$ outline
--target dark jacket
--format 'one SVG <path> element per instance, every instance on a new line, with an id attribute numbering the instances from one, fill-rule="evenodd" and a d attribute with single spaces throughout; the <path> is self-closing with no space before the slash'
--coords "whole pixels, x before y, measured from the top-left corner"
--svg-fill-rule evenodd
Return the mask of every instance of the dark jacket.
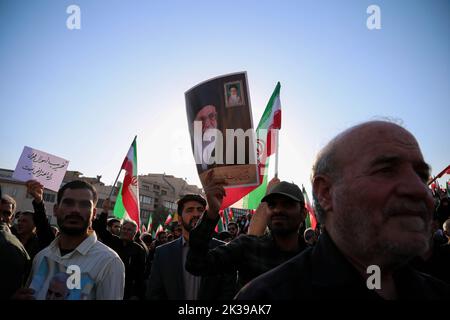
<path id="1" fill-rule="evenodd" d="M 205 212 L 194 229 L 190 231 L 190 249 L 187 257 L 186 268 L 189 272 L 195 275 L 210 275 L 219 274 L 231 270 L 237 271 L 239 276 L 238 282 L 239 288 L 258 276 L 282 264 L 303 251 L 306 246 L 304 242 L 303 237 L 299 235 L 299 245 L 295 250 L 289 251 L 283 251 L 276 243 L 273 237 L 269 234 L 259 237 L 252 235 L 241 235 L 225 245 L 218 246 L 212 249 L 207 247 L 212 236 L 219 217 L 214 220 L 209 219 L 206 212 Z"/>
<path id="2" fill-rule="evenodd" d="M 433 247 L 431 256 L 425 260 L 421 257 L 417 257 L 410 262 L 411 266 L 419 271 L 441 280 L 445 282 L 450 285 L 450 244 L 440 245 L 435 244 Z"/>
<path id="3" fill-rule="evenodd" d="M 30 258 L 22 244 L 11 232 L 7 225 L 3 221 L 0 225 L 0 300 L 10 299 L 13 294 L 25 283 L 31 264 Z"/>
<path id="4" fill-rule="evenodd" d="M 175 300 L 185 300 L 185 293 L 183 273 L 184 267 L 182 264 L 182 237 L 156 248 L 155 256 L 152 267 L 147 290 L 147 298 L 153 300 L 160 300 L 164 299 Z M 223 300 L 232 299 L 236 292 L 236 272 L 212 276 L 202 276 L 198 296 L 198 300 Z M 212 239 L 209 244 L 211 249 L 225 243 L 215 239 Z"/>
<path id="5" fill-rule="evenodd" d="M 316 246 L 305 251 L 287 262 L 255 279 L 242 289 L 236 297 L 241 300 L 270 300 L 315 299 L 349 299 L 372 300 L 383 300 L 376 292 L 367 288 L 366 281 L 350 263 L 338 249 L 328 234 L 324 232 L 320 237 Z M 407 265 L 393 273 L 400 299 L 450 299 L 450 287 L 441 281 L 419 272 Z"/>
<path id="6" fill-rule="evenodd" d="M 133 241 L 125 242 L 118 237 L 107 230 L 107 213 L 103 212 L 98 216 L 100 217 L 93 222 L 93 228 L 103 243 L 112 249 L 118 254 L 125 266 L 125 278 L 124 301 L 134 296 L 138 297 L 140 299 L 144 299 L 145 293 L 145 282 L 144 277 L 146 254 L 146 250 L 137 243 Z"/>

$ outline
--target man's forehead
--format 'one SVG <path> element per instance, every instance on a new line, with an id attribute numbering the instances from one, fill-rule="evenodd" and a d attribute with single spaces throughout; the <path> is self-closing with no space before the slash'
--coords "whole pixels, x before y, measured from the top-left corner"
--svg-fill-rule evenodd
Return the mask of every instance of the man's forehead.
<path id="1" fill-rule="evenodd" d="M 11 211 L 13 206 L 11 202 L 10 204 L 9 202 L 7 203 L 1 203 L 1 209 L 3 210 L 7 210 Z"/>
<path id="2" fill-rule="evenodd" d="M 364 159 L 371 162 L 375 159 L 385 157 L 389 154 L 389 157 L 418 162 L 423 161 L 423 157 L 418 144 L 413 135 L 401 127 L 393 124 L 385 123 L 377 125 L 376 124 L 358 127 L 341 136 L 337 143 L 337 160 L 346 163 L 354 163 Z"/>
<path id="3" fill-rule="evenodd" d="M 32 220 L 33 218 L 33 216 L 28 214 L 20 214 L 18 218 L 18 220 Z"/>
<path id="4" fill-rule="evenodd" d="M 62 199 L 80 199 L 93 200 L 93 193 L 88 189 L 70 189 L 70 188 L 65 190 L 62 196 Z"/>
<path id="5" fill-rule="evenodd" d="M 203 209 L 204 205 L 197 201 L 189 201 L 184 204 L 184 209 L 191 208 L 197 208 L 202 207 Z"/>

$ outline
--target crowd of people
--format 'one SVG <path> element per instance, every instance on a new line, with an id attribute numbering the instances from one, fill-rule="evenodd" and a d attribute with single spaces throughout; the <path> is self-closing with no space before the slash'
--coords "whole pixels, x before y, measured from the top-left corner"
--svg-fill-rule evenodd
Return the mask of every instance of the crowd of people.
<path id="1" fill-rule="evenodd" d="M 97 191 L 89 183 L 77 180 L 63 185 L 58 192 L 54 212 L 59 229 L 49 225 L 43 201 L 44 187 L 39 182 L 30 181 L 26 184 L 35 211 L 15 212 L 16 204 L 13 198 L 5 194 L 1 195 L 0 236 L 1 299 L 27 300 L 31 299 L 162 300 L 221 300 L 240 299 L 249 300 L 332 299 L 450 299 L 450 208 L 448 194 L 432 193 L 427 183 L 430 176 L 430 168 L 424 160 L 418 143 L 411 133 L 399 125 L 383 121 L 371 121 L 349 128 L 330 141 L 319 153 L 312 167 L 311 181 L 315 211 L 319 224 L 315 229 L 305 227 L 307 211 L 303 194 L 297 184 L 273 178 L 269 183 L 266 194 L 251 218 L 241 217 L 228 223 L 226 232 L 216 233 L 215 228 L 220 218 L 219 212 L 225 192 L 225 181 L 209 173 L 204 186 L 205 195 L 189 194 L 182 196 L 177 203 L 179 222 L 170 232 L 159 231 L 154 240 L 150 233 L 140 234 L 135 221 L 110 218 L 111 202 L 105 199 L 101 212 L 97 212 Z M 373 265 L 381 271 L 375 286 L 368 286 L 373 274 L 368 271 Z"/>

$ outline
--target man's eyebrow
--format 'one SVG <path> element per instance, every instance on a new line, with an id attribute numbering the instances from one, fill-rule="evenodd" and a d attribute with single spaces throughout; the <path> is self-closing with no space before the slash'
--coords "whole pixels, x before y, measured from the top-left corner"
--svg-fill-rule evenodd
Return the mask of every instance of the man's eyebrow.
<path id="1" fill-rule="evenodd" d="M 401 157 L 397 156 L 384 156 L 386 155 L 375 158 L 370 164 L 370 167 L 373 167 L 386 164 L 397 164 L 403 161 Z M 413 163 L 414 168 L 419 169 L 417 170 L 431 171 L 431 169 L 430 165 L 423 161 L 417 161 Z"/>
<path id="2" fill-rule="evenodd" d="M 401 162 L 401 161 L 400 157 L 396 156 L 388 156 L 384 155 L 376 158 L 370 162 L 370 167 L 374 167 L 379 165 L 388 164 L 396 164 Z"/>
<path id="3" fill-rule="evenodd" d="M 416 170 L 420 170 L 428 172 L 428 174 L 431 174 L 431 166 L 427 163 L 423 161 L 421 161 L 416 163 L 415 162 L 414 166 Z"/>

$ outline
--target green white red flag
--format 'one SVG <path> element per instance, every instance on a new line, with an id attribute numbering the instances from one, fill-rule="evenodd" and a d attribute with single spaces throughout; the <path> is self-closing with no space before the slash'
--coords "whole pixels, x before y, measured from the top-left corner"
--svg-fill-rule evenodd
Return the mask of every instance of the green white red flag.
<path id="1" fill-rule="evenodd" d="M 165 221 L 164 225 L 166 225 L 170 224 L 173 219 L 173 217 L 171 213 L 169 213 Z"/>
<path id="2" fill-rule="evenodd" d="M 256 189 L 252 191 L 244 198 L 243 207 L 249 209 L 256 209 L 266 193 L 268 180 L 269 157 L 276 152 L 275 130 L 281 129 L 281 111 L 280 90 L 281 86 L 279 82 L 278 82 L 274 91 L 259 122 L 256 133 L 257 135 L 257 150 L 260 180 L 261 184 Z"/>
<path id="3" fill-rule="evenodd" d="M 114 216 L 120 219 L 126 219 L 136 221 L 139 230 L 140 224 L 139 195 L 138 186 L 137 159 L 137 149 L 136 136 L 122 164 L 121 170 L 125 170 L 125 175 L 123 183 L 120 188 L 114 209 Z"/>
<path id="4" fill-rule="evenodd" d="M 306 228 L 311 228 L 315 230 L 317 226 L 317 220 L 315 214 L 314 209 L 311 205 L 309 198 L 305 189 L 303 185 L 302 186 L 302 191 L 305 201 L 305 206 L 308 214 L 307 215 L 305 220 Z"/>

